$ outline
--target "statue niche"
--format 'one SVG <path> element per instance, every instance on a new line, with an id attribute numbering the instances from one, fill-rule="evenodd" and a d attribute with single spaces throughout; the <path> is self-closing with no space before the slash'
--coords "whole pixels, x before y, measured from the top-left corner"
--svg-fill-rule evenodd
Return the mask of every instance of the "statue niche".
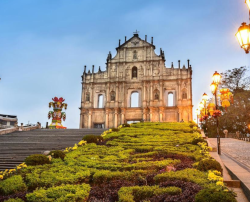
<path id="1" fill-rule="evenodd" d="M 154 93 L 154 100 L 159 100 L 159 90 L 155 90 Z"/>
<path id="2" fill-rule="evenodd" d="M 182 93 L 182 99 L 187 99 L 187 94 L 186 90 L 183 90 Z"/>
<path id="3" fill-rule="evenodd" d="M 115 92 L 113 90 L 110 94 L 111 101 L 115 101 Z"/>
<path id="4" fill-rule="evenodd" d="M 90 100 L 90 93 L 86 93 L 86 101 L 89 102 Z"/>
<path id="5" fill-rule="evenodd" d="M 133 52 L 133 59 L 138 59 L 137 56 L 137 51 L 135 49 Z"/>

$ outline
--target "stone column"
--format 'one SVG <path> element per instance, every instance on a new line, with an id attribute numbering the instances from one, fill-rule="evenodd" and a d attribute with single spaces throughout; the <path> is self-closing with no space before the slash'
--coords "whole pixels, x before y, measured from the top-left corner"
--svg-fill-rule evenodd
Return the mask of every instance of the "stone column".
<path id="1" fill-rule="evenodd" d="M 106 129 L 109 128 L 109 109 L 106 109 L 105 114 L 105 127 Z"/>
<path id="2" fill-rule="evenodd" d="M 178 81 L 177 83 L 178 87 L 178 100 L 182 99 L 181 96 L 182 92 L 181 94 L 181 82 Z"/>
<path id="3" fill-rule="evenodd" d="M 126 109 L 125 108 L 121 108 L 121 124 L 124 124 L 125 118 L 125 113 Z"/>
<path id="4" fill-rule="evenodd" d="M 90 99 L 91 107 L 94 108 L 94 100 L 95 102 L 94 97 L 94 88 L 95 87 L 91 86 L 91 98 Z"/>
<path id="5" fill-rule="evenodd" d="M 159 107 L 159 117 L 160 115 L 159 120 L 161 122 L 163 122 L 163 119 L 164 107 Z"/>
<path id="6" fill-rule="evenodd" d="M 144 81 L 143 86 L 143 102 L 144 102 L 146 98 L 145 99 L 146 91 L 146 85 Z"/>
<path id="7" fill-rule="evenodd" d="M 114 114 L 115 116 L 114 123 L 114 127 L 118 127 L 118 108 L 115 108 Z"/>
<path id="8" fill-rule="evenodd" d="M 153 101 L 153 83 L 151 81 L 150 86 L 150 101 Z"/>
<path id="9" fill-rule="evenodd" d="M 89 110 L 88 121 L 88 128 L 92 128 L 92 110 Z"/>
<path id="10" fill-rule="evenodd" d="M 80 114 L 80 121 L 79 128 L 81 129 L 82 128 L 83 116 L 82 111 Z"/>
<path id="11" fill-rule="evenodd" d="M 85 126 L 84 123 L 84 117 L 86 114 L 86 110 L 85 109 L 81 109 L 80 118 L 80 129 L 83 128 L 87 128 L 88 125 Z"/>
<path id="12" fill-rule="evenodd" d="M 117 82 L 115 86 L 116 91 L 115 102 L 116 103 L 115 106 L 118 107 L 119 93 L 119 86 Z"/>
<path id="13" fill-rule="evenodd" d="M 148 121 L 152 122 L 153 119 L 154 107 L 149 107 L 149 112 L 150 110 L 149 114 L 150 112 L 150 120 Z"/>
<path id="14" fill-rule="evenodd" d="M 147 110 L 148 112 L 147 108 L 143 108 L 143 121 L 147 121 Z"/>

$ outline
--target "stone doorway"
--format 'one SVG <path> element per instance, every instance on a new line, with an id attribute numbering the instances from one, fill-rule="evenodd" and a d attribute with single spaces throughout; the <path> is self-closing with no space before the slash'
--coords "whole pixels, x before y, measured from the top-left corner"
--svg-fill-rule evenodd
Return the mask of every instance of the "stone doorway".
<path id="1" fill-rule="evenodd" d="M 94 128 L 104 128 L 104 123 L 95 123 L 94 126 Z"/>
<path id="2" fill-rule="evenodd" d="M 136 123 L 140 122 L 142 120 L 131 120 L 127 121 L 127 124 Z"/>

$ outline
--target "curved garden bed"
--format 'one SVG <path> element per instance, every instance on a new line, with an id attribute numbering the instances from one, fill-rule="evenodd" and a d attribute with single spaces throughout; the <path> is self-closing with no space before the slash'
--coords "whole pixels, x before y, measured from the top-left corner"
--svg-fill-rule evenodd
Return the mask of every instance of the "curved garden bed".
<path id="1" fill-rule="evenodd" d="M 207 194 L 211 191 L 216 192 L 215 196 L 227 198 L 228 202 L 235 201 L 233 193 L 226 188 L 222 182 L 221 169 L 220 165 L 209 156 L 207 145 L 201 137 L 194 123 L 138 123 L 136 124 L 121 126 L 116 129 L 107 131 L 102 134 L 102 138 L 95 139 L 92 135 L 72 147 L 66 148 L 64 152 L 66 156 L 62 152 L 52 151 L 48 157 L 49 161 L 42 156 L 33 156 L 29 158 L 28 164 L 35 163 L 35 165 L 29 165 L 21 164 L 17 169 L 0 173 L 0 202 L 5 201 L 9 198 L 17 198 L 7 202 L 22 201 L 36 202 L 43 201 L 53 201 L 57 200 L 64 201 L 105 201 L 109 202 L 120 201 L 127 202 L 147 200 L 148 201 L 181 201 L 185 202 L 206 200 Z M 41 163 L 39 159 L 43 159 Z"/>

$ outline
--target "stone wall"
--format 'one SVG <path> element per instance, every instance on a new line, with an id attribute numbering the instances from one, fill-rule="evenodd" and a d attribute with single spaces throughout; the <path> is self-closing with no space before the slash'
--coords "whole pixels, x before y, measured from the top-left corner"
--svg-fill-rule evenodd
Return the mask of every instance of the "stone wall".
<path id="1" fill-rule="evenodd" d="M 37 129 L 41 129 L 41 125 L 38 121 L 37 125 L 33 126 L 29 126 L 27 127 L 23 126 L 23 124 L 20 125 L 22 126 L 13 127 L 15 128 L 0 129 L 0 135 L 11 133 L 17 131 L 28 131 Z"/>

